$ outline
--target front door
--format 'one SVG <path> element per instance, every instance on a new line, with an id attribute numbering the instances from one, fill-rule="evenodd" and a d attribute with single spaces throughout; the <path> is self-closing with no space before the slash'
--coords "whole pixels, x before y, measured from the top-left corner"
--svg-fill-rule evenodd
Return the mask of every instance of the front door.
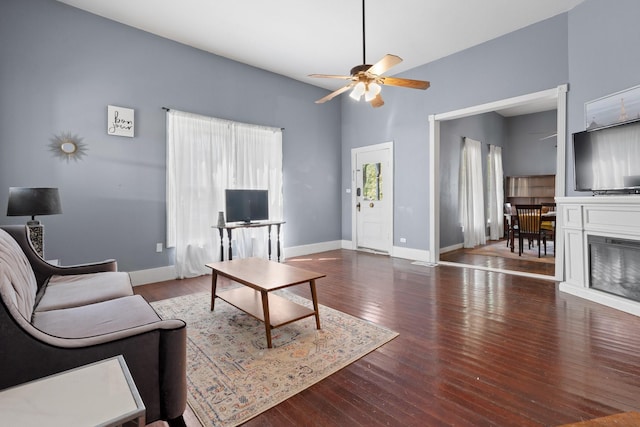
<path id="1" fill-rule="evenodd" d="M 393 199 L 391 193 L 393 178 L 391 147 L 387 143 L 374 146 L 366 147 L 355 150 L 355 168 L 354 172 L 355 178 L 355 221 L 356 225 L 355 236 L 355 244 L 357 249 L 368 250 L 390 254 L 392 246 L 392 217 Z"/>

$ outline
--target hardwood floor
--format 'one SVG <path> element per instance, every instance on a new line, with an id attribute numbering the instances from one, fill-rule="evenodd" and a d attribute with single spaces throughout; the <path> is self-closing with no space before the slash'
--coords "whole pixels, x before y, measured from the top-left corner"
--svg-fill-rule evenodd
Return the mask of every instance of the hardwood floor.
<path id="1" fill-rule="evenodd" d="M 440 260 L 469 265 L 482 266 L 495 269 L 514 271 L 554 276 L 555 274 L 555 263 L 544 263 L 528 261 L 522 259 L 493 256 L 475 254 L 469 249 L 458 249 L 440 254 Z M 517 246 L 515 252 L 516 256 L 518 252 Z"/>
<path id="2" fill-rule="evenodd" d="M 407 260 L 346 250 L 339 250 L 286 260 L 289 264 L 327 273 L 327 277 L 318 281 L 319 303 L 398 331 L 400 335 L 389 343 L 329 377 L 249 421 L 246 426 L 342 426 L 346 425 L 437 426 L 553 426 L 640 409 L 640 318 L 569 295 L 559 293 L 555 282 L 486 271 L 448 266 L 426 267 L 412 264 Z M 194 292 L 209 291 L 210 276 L 135 287 L 135 291 L 152 301 Z M 289 288 L 295 293 L 308 297 L 308 285 Z M 189 413 L 186 420 L 189 426 L 199 425 Z"/>

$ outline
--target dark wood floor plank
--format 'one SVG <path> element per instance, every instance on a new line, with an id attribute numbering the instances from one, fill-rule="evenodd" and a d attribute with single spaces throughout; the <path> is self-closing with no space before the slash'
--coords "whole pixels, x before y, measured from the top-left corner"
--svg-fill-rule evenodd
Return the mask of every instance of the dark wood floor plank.
<path id="1" fill-rule="evenodd" d="M 249 421 L 248 426 L 419 425 L 460 425 L 542 426 L 563 424 L 640 409 L 640 318 L 559 292 L 557 284 L 551 281 L 474 269 L 444 266 L 430 267 L 415 265 L 407 260 L 346 250 L 338 250 L 286 260 L 289 264 L 328 274 L 317 282 L 319 303 L 399 332 L 398 337 L 326 379 Z M 197 292 L 210 292 L 210 276 L 138 286 L 135 291 L 151 301 Z M 309 287 L 303 285 L 290 288 L 290 292 L 309 298 Z M 530 262 L 524 269 L 540 274 L 545 264 Z M 232 285 L 222 282 L 221 287 Z"/>

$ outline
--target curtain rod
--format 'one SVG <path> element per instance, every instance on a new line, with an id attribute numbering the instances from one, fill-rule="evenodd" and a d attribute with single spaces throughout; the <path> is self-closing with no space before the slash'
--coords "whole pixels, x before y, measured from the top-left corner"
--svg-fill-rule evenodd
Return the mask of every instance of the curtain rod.
<path id="1" fill-rule="evenodd" d="M 162 106 L 162 109 L 168 112 L 171 111 L 171 108 Z M 278 127 L 263 125 L 256 125 L 258 126 L 269 127 L 273 128 L 277 128 Z M 286 129 L 283 127 L 278 128 L 282 131 L 283 131 Z M 222 120 L 234 121 L 236 120 L 223 119 Z M 197 114 L 196 112 L 195 114 Z"/>

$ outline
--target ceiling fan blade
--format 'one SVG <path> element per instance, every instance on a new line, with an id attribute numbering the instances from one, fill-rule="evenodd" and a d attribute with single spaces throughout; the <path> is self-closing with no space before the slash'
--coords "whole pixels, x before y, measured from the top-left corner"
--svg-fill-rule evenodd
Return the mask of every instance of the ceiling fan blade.
<path id="1" fill-rule="evenodd" d="M 380 79 L 382 84 L 386 85 L 395 86 L 405 87 L 409 88 L 425 90 L 430 87 L 430 82 L 426 81 L 407 79 L 402 78 L 386 77 L 381 77 Z"/>
<path id="2" fill-rule="evenodd" d="M 380 106 L 384 105 L 384 102 L 381 96 L 378 94 L 374 99 L 370 101 L 371 106 L 375 108 L 382 107 Z"/>
<path id="3" fill-rule="evenodd" d="M 335 91 L 320 99 L 314 102 L 318 104 L 326 102 L 341 94 L 351 88 L 351 87 L 355 84 L 351 83 Z"/>
<path id="4" fill-rule="evenodd" d="M 373 74 L 378 76 L 382 74 L 394 66 L 402 62 L 401 58 L 395 55 L 387 54 L 383 58 L 373 65 L 367 70 L 368 73 Z"/>
<path id="5" fill-rule="evenodd" d="M 352 76 L 336 75 L 316 74 L 310 74 L 307 76 L 317 78 L 325 78 L 344 79 L 352 79 Z"/>

